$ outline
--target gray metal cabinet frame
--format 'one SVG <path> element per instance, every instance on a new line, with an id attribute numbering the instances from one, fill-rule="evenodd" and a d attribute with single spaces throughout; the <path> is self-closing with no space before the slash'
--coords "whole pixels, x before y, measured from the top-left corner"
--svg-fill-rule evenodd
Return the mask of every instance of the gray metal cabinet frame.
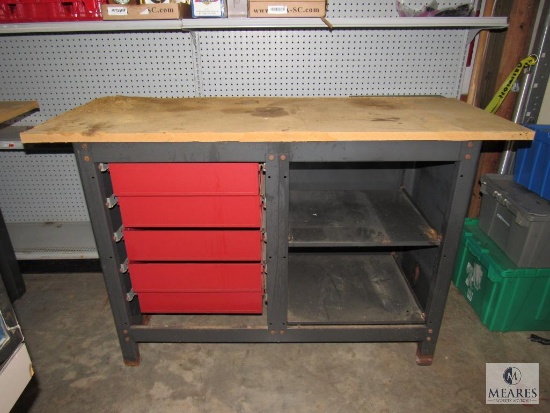
<path id="1" fill-rule="evenodd" d="M 73 145 L 89 211 L 124 361 L 131 365 L 139 364 L 140 358 L 138 343 L 143 342 L 393 342 L 418 342 L 417 363 L 423 365 L 431 364 L 435 350 L 464 219 L 475 174 L 480 142 L 407 141 L 402 142 L 371 142 L 235 143 L 77 143 Z M 451 197 L 442 228 L 442 241 L 438 248 L 435 275 L 430 284 L 423 315 L 424 324 L 337 325 L 287 325 L 288 290 L 288 248 L 289 165 L 293 162 L 394 162 L 443 161 L 454 165 L 452 182 L 448 182 Z M 153 327 L 145 322 L 147 318 L 140 313 L 138 299 L 131 299 L 131 282 L 124 269 L 126 254 L 124 247 L 113 239 L 114 232 L 122 225 L 120 214 L 106 206 L 106 200 L 112 193 L 109 175 L 103 166 L 111 162 L 256 162 L 265 164 L 266 232 L 267 298 L 267 325 L 260 327 L 237 328 L 227 327 Z"/>

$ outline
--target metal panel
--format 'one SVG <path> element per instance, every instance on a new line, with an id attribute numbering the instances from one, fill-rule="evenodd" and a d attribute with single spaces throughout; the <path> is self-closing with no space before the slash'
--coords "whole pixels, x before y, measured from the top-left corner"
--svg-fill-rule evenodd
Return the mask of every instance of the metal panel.
<path id="1" fill-rule="evenodd" d="M 524 81 L 523 89 L 520 95 L 520 100 L 516 105 L 516 112 L 514 121 L 521 124 L 526 124 L 537 123 L 547 88 L 548 81 L 550 73 L 550 2 L 546 1 L 541 8 L 541 14 L 533 48 L 531 52 L 538 56 L 538 63 L 532 68 L 530 77 L 526 77 Z"/>
<path id="2" fill-rule="evenodd" d="M 471 190 L 475 177 L 476 167 L 479 156 L 481 143 L 477 142 L 471 145 L 465 141 L 462 145 L 461 158 L 465 159 L 457 165 L 454 177 L 455 182 L 450 201 L 450 207 L 446 212 L 442 232 L 445 236 L 438 255 L 437 275 L 430 287 L 426 309 L 426 325 L 429 329 L 429 336 L 423 341 L 419 343 L 417 353 L 417 363 L 421 364 L 426 363 L 430 364 L 432 359 L 440 328 L 456 255 L 460 241 L 462 227 L 470 199 Z"/>
<path id="3" fill-rule="evenodd" d="M 358 327 L 354 326 L 340 326 L 328 328 L 320 328 L 316 326 L 295 326 L 278 332 L 255 328 L 210 328 L 194 329 L 163 327 L 151 327 L 143 325 L 131 325 L 129 337 L 136 342 L 155 342 L 159 343 L 178 342 L 196 343 L 242 342 L 367 342 L 395 342 L 418 341 L 425 338 L 427 328 L 423 325 L 374 325 Z"/>
<path id="4" fill-rule="evenodd" d="M 119 247 L 122 243 L 116 244 L 112 236 L 114 229 L 118 225 L 120 217 L 114 218 L 111 210 L 107 209 L 104 201 L 106 196 L 102 173 L 98 169 L 96 164 L 87 160 L 91 155 L 87 148 L 75 144 L 73 146 L 86 199 L 87 199 L 96 243 L 102 264 L 103 275 L 107 289 L 116 327 L 117 334 L 125 362 L 131 365 L 139 365 L 140 358 L 138 346 L 128 337 L 129 329 L 132 324 L 140 324 L 142 320 L 141 313 L 137 305 L 137 300 L 127 301 L 123 298 L 130 291 L 131 285 L 128 275 L 120 271 L 121 265 L 126 258 Z"/>
<path id="5" fill-rule="evenodd" d="M 20 272 L 10 239 L 6 225 L 0 209 L 0 282 L 4 283 L 8 296 L 11 301 L 14 301 L 19 298 L 25 293 L 26 289 L 24 281 Z"/>

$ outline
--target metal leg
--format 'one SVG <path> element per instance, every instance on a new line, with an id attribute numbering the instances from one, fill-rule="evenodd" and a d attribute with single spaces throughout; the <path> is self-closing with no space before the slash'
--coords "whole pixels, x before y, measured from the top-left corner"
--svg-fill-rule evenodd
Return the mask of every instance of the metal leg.
<path id="1" fill-rule="evenodd" d="M 141 323 L 141 315 L 137 305 L 128 301 L 126 297 L 131 287 L 128 275 L 120 271 L 121 265 L 120 249 L 112 238 L 115 231 L 111 215 L 105 201 L 112 194 L 106 194 L 104 185 L 102 185 L 102 174 L 93 160 L 87 144 L 75 144 L 73 146 L 90 216 L 109 298 L 117 332 L 125 363 L 132 366 L 139 365 L 140 357 L 137 343 L 130 338 L 130 325 Z"/>
<path id="2" fill-rule="evenodd" d="M 287 325 L 287 304 L 288 300 L 287 289 L 288 281 L 287 277 L 288 261 L 287 255 L 288 247 L 288 219 L 287 215 L 288 207 L 288 182 L 289 170 L 288 155 L 279 153 L 271 150 L 266 159 L 266 178 L 267 222 L 267 265 L 268 323 L 268 328 L 273 335 L 286 333 Z"/>
<path id="3" fill-rule="evenodd" d="M 0 212 L 0 273 L 9 298 L 13 302 L 22 297 L 26 290 L 25 284 L 20 271 L 11 242 L 1 211 Z"/>
<path id="4" fill-rule="evenodd" d="M 443 244 L 440 249 L 436 279 L 430 289 L 426 310 L 426 324 L 428 333 L 426 338 L 418 344 L 417 356 L 417 365 L 431 365 L 441 324 L 452 276 L 454 263 L 460 240 L 465 214 L 468 206 L 470 189 L 475 176 L 480 147 L 480 142 L 465 142 L 462 146 L 460 161 L 457 167 L 455 180 L 456 184 L 453 192 L 451 205 L 447 212 L 445 221 L 447 224 L 443 231 L 445 235 Z"/>

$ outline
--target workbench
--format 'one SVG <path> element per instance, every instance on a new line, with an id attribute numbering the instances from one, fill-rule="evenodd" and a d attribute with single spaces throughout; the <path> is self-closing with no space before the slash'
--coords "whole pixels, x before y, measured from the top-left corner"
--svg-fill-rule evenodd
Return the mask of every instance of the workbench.
<path id="1" fill-rule="evenodd" d="M 14 301 L 22 296 L 26 290 L 23 278 L 22 278 L 12 245 L 4 219 L 0 209 L 0 274 L 10 300 Z M 0 124 L 14 119 L 39 108 L 38 101 L 2 101 L 0 104 Z"/>
<path id="2" fill-rule="evenodd" d="M 128 364 L 139 364 L 139 342 L 418 342 L 417 363 L 431 365 L 435 349 L 463 224 L 472 189 L 482 140 L 532 140 L 532 131 L 451 98 L 432 97 L 270 98 L 217 98 L 161 99 L 117 96 L 97 99 L 21 134 L 23 143 L 73 143 L 124 360 Z"/>

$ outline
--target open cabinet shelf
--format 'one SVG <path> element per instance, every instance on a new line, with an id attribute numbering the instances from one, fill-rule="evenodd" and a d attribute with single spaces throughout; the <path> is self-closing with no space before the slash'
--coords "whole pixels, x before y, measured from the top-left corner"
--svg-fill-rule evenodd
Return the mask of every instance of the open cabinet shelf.
<path id="1" fill-rule="evenodd" d="M 298 324 L 406 324 L 423 323 L 422 311 L 393 255 L 386 253 L 363 253 L 359 252 L 345 253 L 305 252 L 303 253 L 289 253 L 289 300 L 288 321 L 289 325 Z"/>
<path id="2" fill-rule="evenodd" d="M 403 190 L 379 190 L 363 191 L 359 190 L 333 191 L 302 191 L 290 190 L 289 225 L 290 229 L 289 246 L 294 247 L 345 247 L 368 246 L 422 246 L 437 245 L 441 242 L 437 231 L 428 224 Z"/>

